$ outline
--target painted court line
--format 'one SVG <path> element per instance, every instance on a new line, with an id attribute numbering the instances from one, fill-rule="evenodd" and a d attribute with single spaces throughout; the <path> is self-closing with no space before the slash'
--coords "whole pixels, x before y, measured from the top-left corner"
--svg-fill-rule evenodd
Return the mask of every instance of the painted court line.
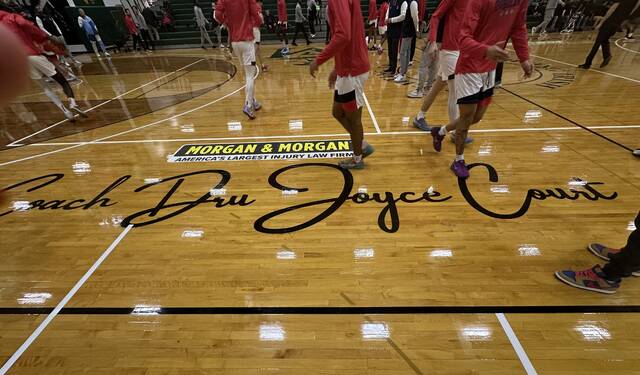
<path id="1" fill-rule="evenodd" d="M 637 83 L 640 83 L 640 80 L 638 80 L 631 78 L 599 70 L 593 69 L 589 69 L 585 71 L 598 73 L 622 79 Z M 549 58 L 536 55 L 530 54 L 530 56 L 555 62 L 556 63 L 561 64 L 579 69 L 576 64 L 572 64 L 562 61 Z"/>
<path id="2" fill-rule="evenodd" d="M 18 159 L 2 163 L 0 163 L 0 167 L 34 159 L 54 154 L 72 149 L 86 145 L 91 144 L 109 139 L 133 132 L 152 126 L 168 121 L 172 120 L 177 118 L 199 110 L 214 104 L 231 96 L 244 89 L 246 85 L 244 85 L 239 88 L 219 98 L 192 109 L 164 119 L 160 120 L 135 128 L 131 129 L 94 140 L 86 142 L 81 142 L 74 144 L 71 146 L 55 150 Z M 256 74 L 256 79 L 259 74 L 259 69 Z"/>
<path id="3" fill-rule="evenodd" d="M 624 38 L 621 38 L 615 41 L 615 45 L 621 49 L 622 49 L 629 52 L 636 54 L 640 54 L 640 51 L 630 49 L 623 46 L 618 43 L 622 40 L 624 40 Z"/>
<path id="4" fill-rule="evenodd" d="M 194 62 L 184 66 L 174 71 L 164 75 L 154 80 L 142 85 L 132 89 L 126 92 L 99 104 L 86 110 L 85 112 L 89 112 L 104 105 L 120 98 L 130 93 L 140 89 L 160 80 L 165 78 L 168 76 L 178 72 L 198 63 L 205 60 L 201 59 Z M 44 132 L 53 128 L 69 120 L 65 119 L 45 128 L 13 142 L 7 145 L 9 147 L 14 147 L 23 146 L 19 142 L 30 138 L 40 133 Z"/>
<path id="5" fill-rule="evenodd" d="M 9 370 L 22 355 L 54 319 L 69 301 L 104 261 L 113 251 L 122 240 L 133 227 L 133 225 L 128 225 L 96 261 L 91 267 L 57 305 L 55 309 L 47 316 L 26 340 L 7 361 L 0 369 L 0 375 L 6 374 Z"/>
<path id="6" fill-rule="evenodd" d="M 537 375 L 537 373 L 515 333 L 509 323 L 506 317 L 503 313 L 495 313 L 496 316 L 509 340 L 516 353 L 522 364 L 527 374 L 528 375 Z"/>
<path id="7" fill-rule="evenodd" d="M 367 98 L 366 94 L 363 93 L 363 97 L 368 110 L 370 116 L 372 120 L 377 133 L 382 133 L 381 129 L 380 129 L 376 118 L 374 114 Z"/>
<path id="8" fill-rule="evenodd" d="M 230 141 L 253 140 L 311 138 L 334 137 L 349 137 L 348 133 L 333 133 L 329 134 L 287 135 L 265 136 L 229 137 L 180 138 L 170 139 L 154 139 L 134 140 L 112 141 L 74 142 L 38 143 L 27 145 L 29 147 L 83 145 L 131 144 L 144 143 L 181 142 L 220 141 Z M 469 130 L 473 133 L 489 133 L 512 132 L 529 132 L 554 131 L 583 130 L 580 128 L 573 126 L 569 127 L 525 128 L 487 129 L 483 129 Z M 420 131 L 396 131 L 394 132 L 375 133 L 371 132 L 363 133 L 368 136 L 389 135 L 430 135 L 430 132 Z M 640 128 L 640 125 L 612 125 L 610 126 L 595 126 L 587 127 L 590 129 L 631 129 Z"/>

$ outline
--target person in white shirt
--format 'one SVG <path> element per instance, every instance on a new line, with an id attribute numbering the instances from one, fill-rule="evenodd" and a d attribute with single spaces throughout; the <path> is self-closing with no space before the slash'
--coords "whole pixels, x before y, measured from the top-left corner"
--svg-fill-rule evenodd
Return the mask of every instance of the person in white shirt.
<path id="1" fill-rule="evenodd" d="M 213 49 L 213 44 L 208 34 L 207 27 L 210 23 L 205 17 L 202 10 L 198 5 L 197 1 L 194 1 L 194 12 L 196 23 L 198 27 L 200 32 L 201 42 L 201 48 L 206 49 L 204 43 L 206 39 L 209 44 Z"/>

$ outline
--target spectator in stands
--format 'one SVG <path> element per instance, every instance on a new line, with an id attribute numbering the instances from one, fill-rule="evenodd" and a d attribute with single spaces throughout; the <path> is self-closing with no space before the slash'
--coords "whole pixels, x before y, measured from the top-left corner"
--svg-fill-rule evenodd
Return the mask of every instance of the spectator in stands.
<path id="1" fill-rule="evenodd" d="M 147 50 L 147 47 L 145 43 L 141 38 L 138 26 L 134 20 L 129 9 L 125 9 L 125 25 L 129 33 L 132 38 L 134 51 L 138 51 L 138 44 L 145 50 Z"/>
<path id="2" fill-rule="evenodd" d="M 96 44 L 99 46 L 105 57 L 110 57 L 110 55 L 107 51 L 105 46 L 99 34 L 98 28 L 92 19 L 86 14 L 84 10 L 80 8 L 77 22 L 79 27 L 84 31 L 85 35 L 89 41 L 97 57 L 100 57 Z"/>
<path id="3" fill-rule="evenodd" d="M 194 12 L 196 24 L 200 32 L 201 48 L 206 49 L 204 44 L 205 40 L 209 43 L 210 47 L 214 47 L 213 43 L 210 38 L 207 29 L 207 27 L 210 23 L 205 17 L 203 12 L 196 0 L 194 0 Z"/>
<path id="4" fill-rule="evenodd" d="M 152 38 L 156 41 L 160 40 L 158 29 L 160 23 L 154 11 L 147 6 L 143 9 L 142 14 L 149 28 L 150 33 Z"/>

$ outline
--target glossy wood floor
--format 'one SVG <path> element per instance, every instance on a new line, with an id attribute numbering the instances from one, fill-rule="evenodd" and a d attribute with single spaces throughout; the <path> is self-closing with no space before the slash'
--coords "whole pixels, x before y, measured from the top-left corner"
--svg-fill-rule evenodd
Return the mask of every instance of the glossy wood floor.
<path id="1" fill-rule="evenodd" d="M 584 247 L 592 241 L 622 247 L 640 207 L 640 161 L 628 151 L 640 146 L 640 43 L 613 39 L 614 60 L 605 70 L 577 71 L 591 45 L 590 33 L 530 41 L 538 71 L 532 80 L 522 81 L 517 63 L 506 63 L 504 83 L 483 121 L 473 129 L 474 143 L 467 148 L 467 163 L 484 163 L 473 168 L 468 183 L 460 185 L 448 169 L 455 151 L 448 141 L 439 155 L 432 151 L 431 137 L 402 122 L 416 113 L 420 102 L 405 95 L 414 88 L 420 52 L 410 73 L 411 84 L 399 85 L 380 77 L 387 57 L 371 54 L 372 71 L 365 90 L 369 105 L 362 113 L 367 140 L 377 148 L 364 170 L 344 175 L 334 167 L 337 159 L 170 163 L 166 161 L 181 145 L 348 139 L 331 114 L 332 93 L 325 82 L 330 67 L 323 67 L 319 79 L 309 77 L 307 63 L 323 45 L 296 48 L 290 58 L 271 57 L 277 46 L 263 46 L 262 55 L 270 70 L 259 75 L 255 90 L 263 108 L 253 122 L 242 115 L 244 79 L 226 54 L 218 50 L 170 50 L 147 55 L 122 55 L 98 61 L 87 55 L 74 90 L 91 117 L 68 124 L 35 86 L 0 113 L 0 187 L 10 187 L 10 202 L 0 209 L 0 363 L 17 358 L 9 374 L 639 374 L 640 279 L 626 279 L 618 294 L 607 296 L 570 288 L 554 279 L 555 270 L 589 267 L 598 262 Z M 222 180 L 223 170 L 230 175 L 225 194 L 216 202 L 194 203 Z M 433 125 L 447 122 L 445 92 L 426 116 Z M 285 170 L 275 179 L 286 189 L 310 189 L 294 195 L 285 195 L 268 181 L 278 169 L 306 163 L 322 163 Z M 347 195 L 379 193 L 381 202 L 339 201 L 346 184 Z M 552 190 L 555 196 L 526 203 L 529 189 Z M 388 203 L 392 199 L 421 197 L 425 191 L 435 192 L 430 201 Z M 285 211 L 263 222 L 266 214 L 311 202 L 319 203 Z M 144 184 L 183 175 L 180 185 L 173 179 L 143 189 Z M 303 120 L 303 129 L 289 129 L 290 120 Z M 242 130 L 229 130 L 228 122 L 241 121 Z M 48 323 L 40 335 L 31 335 L 43 322 Z M 531 361 L 531 368 L 523 366 L 522 353 Z M 607 313 L 613 305 L 625 313 Z M 490 181 L 489 168 L 498 176 Z"/>

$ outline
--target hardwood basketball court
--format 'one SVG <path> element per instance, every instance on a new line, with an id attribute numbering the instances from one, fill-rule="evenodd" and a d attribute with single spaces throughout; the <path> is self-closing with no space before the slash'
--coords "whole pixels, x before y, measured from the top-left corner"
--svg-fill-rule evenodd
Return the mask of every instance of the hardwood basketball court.
<path id="1" fill-rule="evenodd" d="M 0 187 L 10 187 L 10 202 L 0 210 L 3 261 L 0 265 L 0 356 L 9 374 L 535 374 L 639 374 L 640 280 L 627 279 L 617 294 L 609 296 L 572 289 L 556 280 L 553 272 L 571 267 L 584 268 L 598 262 L 585 248 L 590 241 L 623 246 L 640 206 L 640 162 L 629 151 L 640 146 L 640 43 L 617 40 L 612 64 L 605 70 L 576 70 L 591 46 L 588 33 L 530 41 L 538 72 L 531 80 L 521 81 L 518 63 L 506 63 L 503 89 L 498 90 L 484 120 L 471 131 L 475 141 L 466 151 L 467 163 L 476 163 L 466 184 L 458 181 L 448 169 L 455 149 L 448 140 L 440 155 L 431 150 L 431 137 L 402 121 L 418 112 L 419 101 L 405 97 L 415 82 L 419 56 L 410 71 L 411 85 L 397 85 L 379 75 L 388 58 L 371 53 L 372 72 L 366 88 L 367 104 L 363 117 L 367 140 L 377 148 L 364 171 L 342 172 L 335 166 L 347 136 L 331 115 L 332 92 L 326 86 L 327 66 L 316 80 L 309 76 L 307 64 L 323 46 L 297 47 L 289 58 L 280 58 L 274 46 L 263 46 L 262 56 L 271 68 L 256 79 L 256 94 L 264 107 L 253 122 L 242 114 L 244 80 L 234 61 L 218 50 L 170 50 L 147 55 L 120 55 L 109 60 L 85 58 L 76 95 L 91 117 L 69 124 L 35 87 L 1 112 Z M 315 153 L 311 159 L 239 160 L 248 143 L 258 143 L 256 155 L 272 154 L 274 147 Z M 194 147 L 190 154 L 218 148 L 227 160 L 203 161 L 175 154 L 186 144 Z M 446 95 L 442 94 L 426 118 L 435 124 L 447 122 Z"/>

